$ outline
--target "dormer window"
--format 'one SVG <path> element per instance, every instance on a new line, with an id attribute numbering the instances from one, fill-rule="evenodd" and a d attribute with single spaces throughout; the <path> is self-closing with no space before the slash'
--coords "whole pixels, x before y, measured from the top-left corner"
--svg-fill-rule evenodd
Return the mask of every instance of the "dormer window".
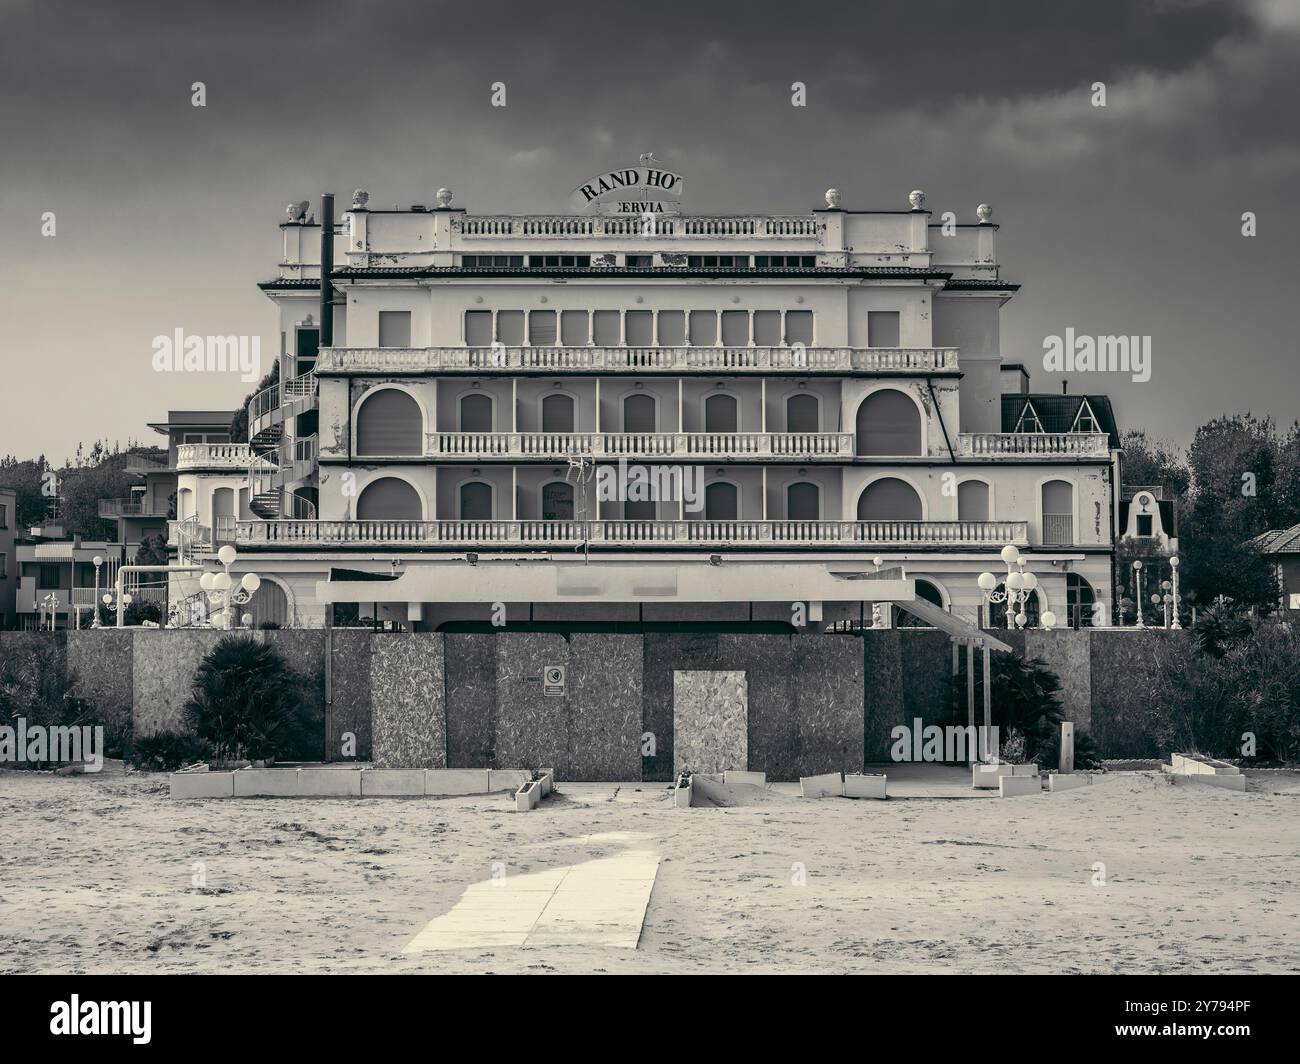
<path id="1" fill-rule="evenodd" d="M 1086 397 L 1081 403 L 1075 418 L 1071 431 L 1077 433 L 1098 433 L 1102 431 L 1098 421 Z"/>
<path id="2" fill-rule="evenodd" d="M 1153 516 L 1149 514 L 1139 514 L 1136 518 L 1136 532 L 1137 536 L 1147 538 L 1152 537 L 1153 533 Z"/>
<path id="3" fill-rule="evenodd" d="M 1027 401 L 1022 411 L 1014 431 L 1018 433 L 1041 433 L 1045 431 L 1042 423 L 1032 403 Z"/>

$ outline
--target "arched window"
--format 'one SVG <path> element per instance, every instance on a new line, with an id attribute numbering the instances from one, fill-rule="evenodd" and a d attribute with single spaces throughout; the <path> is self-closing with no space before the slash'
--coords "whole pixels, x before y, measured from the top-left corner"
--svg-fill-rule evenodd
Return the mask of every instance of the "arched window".
<path id="1" fill-rule="evenodd" d="M 706 486 L 705 495 L 705 516 L 707 520 L 733 521 L 738 519 L 738 493 L 736 485 L 725 482 L 716 482 Z"/>
<path id="2" fill-rule="evenodd" d="M 550 433 L 575 433 L 575 411 L 573 397 L 563 394 L 552 394 L 544 397 L 542 401 L 542 431 Z"/>
<path id="3" fill-rule="evenodd" d="M 871 483 L 858 499 L 857 514 L 859 520 L 905 520 L 918 521 L 922 519 L 922 501 L 914 488 L 906 482 L 897 478 L 885 477 Z"/>
<path id="4" fill-rule="evenodd" d="M 788 485 L 786 492 L 786 520 L 820 520 L 820 489 L 817 484 L 810 482 L 798 482 Z"/>
<path id="5" fill-rule="evenodd" d="M 475 481 L 462 484 L 459 490 L 459 516 L 461 520 L 491 520 L 493 516 L 492 486 L 485 482 Z"/>
<path id="6" fill-rule="evenodd" d="M 630 433 L 647 433 L 656 431 L 656 403 L 653 396 L 643 393 L 627 395 L 623 403 L 623 431 Z"/>
<path id="7" fill-rule="evenodd" d="M 917 598 L 943 609 L 944 604 L 942 595 L 937 586 L 927 580 L 917 578 L 915 582 Z M 931 627 L 927 622 L 901 606 L 895 605 L 893 609 L 893 625 L 897 628 L 910 628 Z"/>
<path id="8" fill-rule="evenodd" d="M 819 431 L 819 404 L 817 396 L 805 393 L 788 397 L 786 404 L 786 431 L 790 433 L 811 433 Z"/>
<path id="9" fill-rule="evenodd" d="M 958 484 L 958 520 L 988 522 L 990 517 L 989 485 L 983 481 L 968 480 Z"/>
<path id="10" fill-rule="evenodd" d="M 1073 527 L 1074 489 L 1070 482 L 1062 480 L 1050 480 L 1043 484 L 1041 493 L 1042 507 L 1042 541 L 1044 545 L 1071 545 L 1074 541 Z"/>
<path id="11" fill-rule="evenodd" d="M 493 402 L 491 396 L 481 393 L 464 395 L 460 400 L 460 432 L 493 432 Z"/>
<path id="12" fill-rule="evenodd" d="M 1110 619 L 1096 609 L 1097 600 L 1094 588 L 1087 579 L 1075 572 L 1068 572 L 1066 576 L 1067 600 L 1067 618 L 1065 622 L 1069 627 L 1076 628 L 1093 627 L 1096 620 L 1104 624 Z"/>
<path id="13" fill-rule="evenodd" d="M 544 484 L 542 491 L 542 519 L 549 521 L 572 521 L 575 515 L 574 488 L 573 484 L 557 481 Z"/>
<path id="14" fill-rule="evenodd" d="M 881 455 L 887 456 L 922 455 L 922 430 L 920 414 L 915 403 L 905 393 L 892 389 L 884 389 L 869 395 L 859 406 L 856 422 L 857 454 L 862 456 Z"/>
<path id="15" fill-rule="evenodd" d="M 265 625 L 274 625 L 281 628 L 288 627 L 290 623 L 288 601 L 284 589 L 269 579 L 263 578 L 258 589 L 247 604 L 241 607 L 242 612 L 252 614 L 254 629 Z"/>
<path id="16" fill-rule="evenodd" d="M 623 516 L 625 520 L 656 520 L 656 500 L 628 500 L 623 503 Z"/>
<path id="17" fill-rule="evenodd" d="M 727 394 L 716 393 L 708 396 L 704 403 L 705 421 L 705 431 L 713 433 L 738 433 L 738 409 L 735 397 Z"/>
<path id="18" fill-rule="evenodd" d="M 387 456 L 408 455 L 421 455 L 423 451 L 423 419 L 419 405 L 413 397 L 398 389 L 384 388 L 372 392 L 362 400 L 356 415 L 357 437 L 357 452 L 358 456 L 377 455 Z"/>
<path id="19" fill-rule="evenodd" d="M 415 488 L 405 481 L 392 477 L 384 477 L 370 482 L 362 491 L 357 500 L 357 520 L 421 520 L 423 515 L 420 498 Z"/>

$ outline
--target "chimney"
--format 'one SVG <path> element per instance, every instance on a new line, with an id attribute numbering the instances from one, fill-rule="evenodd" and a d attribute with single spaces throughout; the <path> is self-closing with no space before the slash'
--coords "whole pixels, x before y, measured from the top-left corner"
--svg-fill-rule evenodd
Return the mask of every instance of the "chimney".
<path id="1" fill-rule="evenodd" d="M 1062 395 L 1068 394 L 1068 379 L 1062 379 Z"/>
<path id="2" fill-rule="evenodd" d="M 331 281 L 333 266 L 334 206 L 334 194 L 325 193 L 321 195 L 320 218 L 321 231 L 320 258 L 321 277 L 320 282 L 320 325 L 319 346 L 323 348 L 333 346 L 333 304 L 334 292 Z"/>

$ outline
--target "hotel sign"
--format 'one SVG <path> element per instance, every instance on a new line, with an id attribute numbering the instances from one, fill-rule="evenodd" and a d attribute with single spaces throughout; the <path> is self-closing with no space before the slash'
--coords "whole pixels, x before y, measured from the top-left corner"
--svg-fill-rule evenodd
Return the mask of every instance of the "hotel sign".
<path id="1" fill-rule="evenodd" d="M 661 167 L 651 152 L 641 155 L 638 166 L 612 170 L 595 176 L 578 186 L 571 195 L 571 204 L 574 210 L 631 215 L 657 214 L 674 211 L 683 191 L 684 179 L 681 174 Z"/>

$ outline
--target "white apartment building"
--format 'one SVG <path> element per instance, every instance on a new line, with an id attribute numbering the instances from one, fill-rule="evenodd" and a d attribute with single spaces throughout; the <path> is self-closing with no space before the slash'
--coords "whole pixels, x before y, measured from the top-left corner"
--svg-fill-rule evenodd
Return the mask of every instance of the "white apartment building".
<path id="1" fill-rule="evenodd" d="M 279 311 L 279 380 L 252 401 L 249 445 L 193 444 L 177 449 L 178 512 L 171 541 L 189 558 L 231 541 L 240 553 L 234 569 L 262 577 L 262 612 L 307 627 L 368 617 L 423 631 L 455 625 L 872 625 L 872 604 L 923 598 L 972 623 L 985 603 L 975 580 L 983 570 L 1006 574 L 1000 549 L 1014 543 L 1039 582 L 1029 619 L 1048 609 L 1070 625 L 1111 617 L 1113 547 L 1118 535 L 1119 436 L 1105 396 L 1033 394 L 1021 366 L 1003 364 L 1000 311 L 1020 287 L 1000 276 L 991 210 L 981 204 L 974 224 L 936 223 L 916 191 L 902 210 L 845 210 L 831 189 L 826 206 L 804 214 L 774 216 L 470 214 L 441 189 L 434 207 L 375 210 L 362 190 L 335 225 L 332 197 L 322 197 L 319 220 L 297 207 L 285 223 L 279 275 L 259 285 Z M 877 624 L 906 621 L 892 608 L 877 612 Z"/>

